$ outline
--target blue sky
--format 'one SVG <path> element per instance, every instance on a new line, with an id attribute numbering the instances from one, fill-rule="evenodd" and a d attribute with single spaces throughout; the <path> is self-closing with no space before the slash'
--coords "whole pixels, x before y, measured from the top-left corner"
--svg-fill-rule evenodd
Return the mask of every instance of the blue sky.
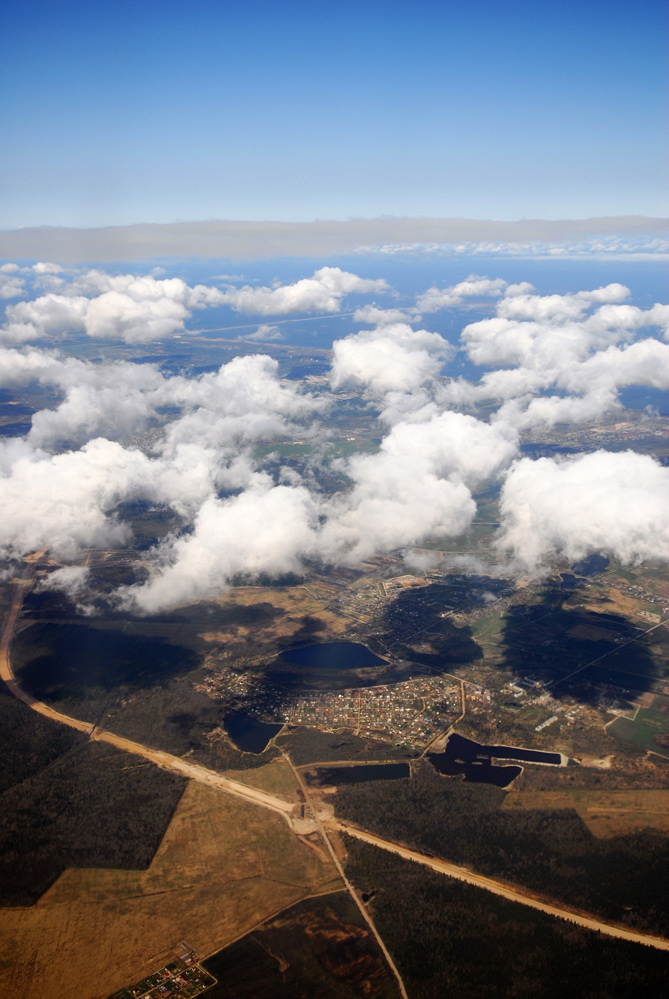
<path id="1" fill-rule="evenodd" d="M 64 0 L 5 2 L 2 23 L 2 156 L 0 160 L 0 228 L 51 224 L 87 226 L 216 218 L 296 220 L 389 215 L 518 219 L 667 213 L 662 191 L 662 46 L 667 26 L 666 6 L 653 0 L 634 7 L 628 2 L 426 2 L 314 3 L 207 0 L 118 0 L 105 6 Z"/>

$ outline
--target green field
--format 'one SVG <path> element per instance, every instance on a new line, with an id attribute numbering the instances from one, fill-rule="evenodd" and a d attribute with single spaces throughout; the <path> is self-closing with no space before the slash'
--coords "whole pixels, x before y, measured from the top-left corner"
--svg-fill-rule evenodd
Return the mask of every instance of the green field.
<path id="1" fill-rule="evenodd" d="M 648 708 L 640 709 L 635 719 L 619 718 L 608 729 L 609 733 L 620 739 L 633 744 L 645 750 L 659 753 L 669 758 L 669 698 L 662 696 L 656 696 L 654 703 Z"/>

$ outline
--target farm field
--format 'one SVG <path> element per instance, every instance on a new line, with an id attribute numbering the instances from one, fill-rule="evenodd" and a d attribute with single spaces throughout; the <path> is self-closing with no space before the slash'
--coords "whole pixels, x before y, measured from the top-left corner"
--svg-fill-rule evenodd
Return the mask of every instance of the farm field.
<path id="1" fill-rule="evenodd" d="M 255 788 L 275 794 L 288 794 L 298 789 L 299 785 L 289 764 L 283 758 L 278 758 L 267 764 L 256 769 L 226 771 L 225 776 Z"/>
<path id="2" fill-rule="evenodd" d="M 502 811 L 574 809 L 597 838 L 608 838 L 650 828 L 669 834 L 669 790 L 659 789 L 619 790 L 606 791 L 575 789 L 576 790 L 510 792 L 504 801 Z"/>
<path id="3" fill-rule="evenodd" d="M 650 706 L 640 708 L 634 720 L 626 718 L 619 718 L 609 726 L 609 732 L 617 738 L 631 743 L 639 748 L 666 756 L 669 761 L 669 697 L 656 695 Z"/>
<path id="4" fill-rule="evenodd" d="M 12 956 L 0 965 L 0 990 L 16 999 L 28 999 L 37 995 L 45 999 L 102 999 L 131 982 L 136 981 L 171 959 L 171 949 L 185 936 L 201 954 L 212 954 L 303 897 L 339 889 L 340 881 L 332 864 L 291 834 L 281 817 L 193 782 L 187 788 L 150 868 L 145 871 L 67 870 L 33 907 L 0 909 L 0 928 L 4 953 Z"/>

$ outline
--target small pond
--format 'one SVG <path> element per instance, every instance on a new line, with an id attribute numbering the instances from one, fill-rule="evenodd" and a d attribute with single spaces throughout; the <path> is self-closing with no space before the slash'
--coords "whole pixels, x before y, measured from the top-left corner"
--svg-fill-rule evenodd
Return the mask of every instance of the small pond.
<path id="1" fill-rule="evenodd" d="M 265 750 L 269 742 L 282 728 L 282 724 L 273 724 L 262 722 L 239 711 L 232 711 L 224 716 L 223 724 L 226 732 L 234 743 L 241 751 L 259 754 Z"/>

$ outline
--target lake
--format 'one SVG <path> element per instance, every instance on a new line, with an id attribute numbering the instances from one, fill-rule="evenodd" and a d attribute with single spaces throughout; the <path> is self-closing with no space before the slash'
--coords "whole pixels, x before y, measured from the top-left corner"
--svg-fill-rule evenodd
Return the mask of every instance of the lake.
<path id="1" fill-rule="evenodd" d="M 441 774 L 448 776 L 463 775 L 466 782 L 483 782 L 502 788 L 508 787 L 522 771 L 521 766 L 493 766 L 492 759 L 510 759 L 528 763 L 537 763 L 551 765 L 561 765 L 561 754 L 543 752 L 516 747 L 500 746 L 484 746 L 454 733 L 448 738 L 444 753 L 428 753 L 427 757 L 432 766 Z"/>
<path id="2" fill-rule="evenodd" d="M 265 750 L 269 742 L 282 728 L 282 724 L 275 724 L 265 723 L 238 711 L 232 711 L 225 715 L 223 722 L 224 729 L 234 743 L 241 751 L 259 754 Z"/>
<path id="3" fill-rule="evenodd" d="M 426 664 L 417 661 L 418 654 L 410 660 L 386 660 L 375 654 L 364 644 L 353 642 L 333 642 L 308 645 L 283 650 L 265 668 L 265 679 L 268 685 L 281 688 L 284 692 L 300 693 L 334 691 L 400 683 L 421 676 L 432 676 L 447 669 L 448 660 L 443 661 L 437 656 L 425 657 L 437 662 Z M 467 639 L 469 645 L 478 648 L 471 640 Z M 457 636 L 452 644 L 457 645 Z"/>

